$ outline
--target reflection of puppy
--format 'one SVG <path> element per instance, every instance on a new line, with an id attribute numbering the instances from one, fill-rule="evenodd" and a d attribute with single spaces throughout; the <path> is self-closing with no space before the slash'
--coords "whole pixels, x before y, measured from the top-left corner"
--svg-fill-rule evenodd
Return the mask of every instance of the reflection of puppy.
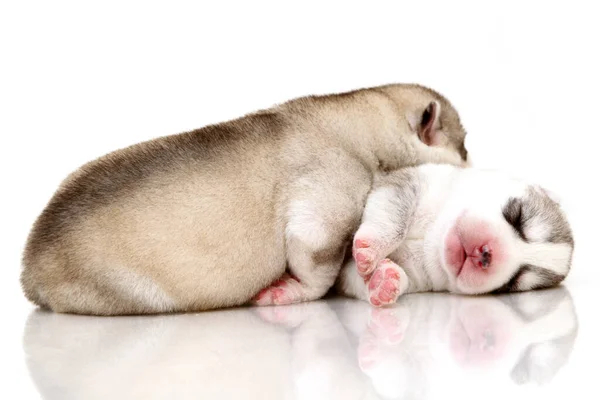
<path id="1" fill-rule="evenodd" d="M 373 391 L 368 379 L 358 367 L 355 352 L 356 347 L 350 341 L 336 314 L 325 301 L 285 306 L 261 307 L 256 310 L 264 319 L 290 329 L 291 352 L 290 356 L 294 398 L 299 400 L 364 399 L 372 398 Z M 355 309 L 357 305 L 361 308 L 367 303 L 359 302 L 352 302 L 351 308 Z"/>
<path id="2" fill-rule="evenodd" d="M 449 398 L 453 387 L 445 386 L 442 378 L 451 374 L 458 391 L 473 387 L 473 373 L 484 381 L 489 376 L 497 381 L 499 375 L 518 382 L 539 381 L 554 375 L 568 357 L 577 331 L 577 323 L 569 294 L 561 289 L 495 297 L 466 298 L 443 295 L 422 294 L 407 296 L 391 308 L 372 308 L 368 303 L 349 299 L 337 299 L 284 306 L 230 310 L 192 315 L 104 318 L 73 316 L 36 311 L 29 317 L 24 338 L 24 346 L 30 374 L 45 399 L 96 398 L 127 399 L 200 398 L 321 399 L 421 398 L 439 389 Z"/>
<path id="3" fill-rule="evenodd" d="M 537 335 L 549 334 L 547 340 L 539 340 L 529 345 L 522 353 L 518 362 L 511 373 L 511 377 L 517 384 L 534 382 L 539 384 L 549 382 L 567 361 L 570 352 L 562 349 L 572 349 L 576 338 L 578 329 L 572 302 L 566 289 L 554 292 L 554 298 L 548 302 L 544 302 L 534 299 L 527 300 L 527 296 L 536 296 L 531 293 L 524 293 L 518 296 L 504 296 L 500 298 L 509 303 L 513 309 L 524 321 L 531 322 L 536 321 Z M 560 334 L 559 327 L 563 328 L 564 333 Z"/>
<path id="4" fill-rule="evenodd" d="M 497 172 L 458 168 L 447 165 L 426 165 L 390 173 L 377 184 L 367 200 L 362 223 L 354 237 L 353 252 L 356 262 L 352 261 L 343 268 L 338 287 L 346 294 L 369 301 L 376 306 L 392 303 L 403 293 L 429 291 L 447 291 L 470 294 L 529 290 L 556 286 L 565 278 L 570 268 L 573 249 L 573 239 L 570 227 L 559 205 L 542 188 Z"/>
<path id="5" fill-rule="evenodd" d="M 290 396 L 291 385 L 289 333 L 283 328 L 266 322 L 248 310 L 226 310 L 222 312 L 168 316 L 104 318 L 66 315 L 37 311 L 33 312 L 27 323 L 24 339 L 24 346 L 31 375 L 44 399 L 158 399 L 219 398 L 223 399 L 268 398 L 286 399 Z"/>
<path id="6" fill-rule="evenodd" d="M 378 393 L 391 398 L 423 398 L 426 391 L 434 398 L 453 397 L 452 389 L 436 382 L 450 376 L 460 391 L 456 396 L 465 395 L 465 390 L 479 390 L 477 383 L 497 381 L 510 377 L 517 384 L 548 381 L 565 364 L 577 334 L 577 321 L 572 301 L 566 289 L 562 288 L 493 297 L 460 297 L 449 295 L 418 294 L 405 297 L 392 308 L 370 309 L 370 322 L 357 323 L 358 314 L 341 315 L 341 319 L 350 328 L 366 324 L 368 330 L 354 333 L 361 336 L 357 352 L 361 369 L 370 377 Z M 465 385 L 459 385 L 464 379 Z"/>
<path id="7" fill-rule="evenodd" d="M 248 308 L 197 314 L 104 318 L 67 315 L 36 311 L 29 317 L 24 337 L 24 347 L 31 376 L 45 399 L 180 399 L 214 398 L 223 399 L 359 399 L 370 398 L 372 391 L 367 378 L 357 366 L 355 351 L 336 315 L 324 300 L 287 306 Z M 352 301 L 361 306 L 366 306 L 364 302 Z"/>

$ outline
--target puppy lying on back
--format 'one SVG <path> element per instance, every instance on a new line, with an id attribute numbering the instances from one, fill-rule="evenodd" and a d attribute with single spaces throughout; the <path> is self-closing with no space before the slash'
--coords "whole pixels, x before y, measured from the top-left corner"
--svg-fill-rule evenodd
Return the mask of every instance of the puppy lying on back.
<path id="1" fill-rule="evenodd" d="M 26 296 L 35 303 L 55 311 L 103 315 L 195 311 L 245 304 L 287 270 L 300 280 L 292 294 L 277 301 L 290 303 L 320 298 L 333 285 L 343 263 L 347 247 L 359 223 L 374 177 L 382 172 L 427 162 L 465 165 L 468 156 L 464 146 L 465 133 L 453 106 L 438 93 L 417 85 L 391 85 L 334 95 L 305 97 L 228 122 L 136 145 L 110 154 L 83 166 L 64 181 L 36 222 L 26 243 L 21 280 Z M 272 297 L 264 297 L 262 303 L 275 303 Z"/>
<path id="2" fill-rule="evenodd" d="M 446 165 L 424 165 L 394 172 L 378 180 L 368 198 L 362 222 L 353 240 L 353 259 L 343 267 L 338 284 L 343 293 L 360 299 L 364 299 L 377 306 L 391 303 L 404 293 L 431 291 L 447 291 L 469 294 L 529 290 L 556 286 L 565 278 L 570 269 L 574 243 L 570 226 L 558 203 L 551 198 L 544 189 L 493 171 L 457 168 Z"/>

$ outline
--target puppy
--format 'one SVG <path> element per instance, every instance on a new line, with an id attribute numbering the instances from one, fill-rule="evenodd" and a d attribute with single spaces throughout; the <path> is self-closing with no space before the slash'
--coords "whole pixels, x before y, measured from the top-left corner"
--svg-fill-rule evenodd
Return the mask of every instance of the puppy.
<path id="1" fill-rule="evenodd" d="M 304 97 L 228 122 L 131 146 L 90 162 L 66 178 L 35 223 L 25 247 L 21 280 L 26 297 L 36 304 L 58 312 L 106 315 L 198 311 L 244 304 L 288 270 L 298 281 L 286 275 L 286 281 L 295 288 L 283 294 L 276 288 L 261 297 L 260 304 L 289 303 L 317 299 L 327 292 L 338 276 L 349 243 L 357 227 L 374 177 L 383 172 L 426 162 L 466 165 L 465 133 L 455 109 L 442 95 L 418 85 L 390 85 L 335 95 Z"/>
<path id="2" fill-rule="evenodd" d="M 368 199 L 362 221 L 353 241 L 353 259 L 344 266 L 337 285 L 344 294 L 366 300 L 376 306 L 392 303 L 404 293 L 431 291 L 446 291 L 468 294 L 530 290 L 555 286 L 565 278 L 570 269 L 574 242 L 569 224 L 558 203 L 549 196 L 547 191 L 539 187 L 494 171 L 458 168 L 447 165 L 425 165 L 391 173 L 378 181 Z"/>

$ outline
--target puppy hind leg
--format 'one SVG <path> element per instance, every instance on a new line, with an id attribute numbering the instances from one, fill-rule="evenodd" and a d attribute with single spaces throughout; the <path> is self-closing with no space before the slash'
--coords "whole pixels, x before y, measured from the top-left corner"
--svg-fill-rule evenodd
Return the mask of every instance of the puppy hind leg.
<path id="1" fill-rule="evenodd" d="M 305 200 L 293 203 L 289 214 L 290 218 L 286 228 L 286 249 L 289 274 L 284 275 L 281 279 L 259 293 L 252 302 L 259 305 L 288 304 L 318 299 L 324 295 L 334 284 L 346 255 L 346 251 L 349 246 L 352 233 L 357 227 L 360 216 L 360 209 L 357 202 L 334 212 L 327 209 L 327 203 L 319 207 L 318 198 L 313 201 Z"/>
<path id="2" fill-rule="evenodd" d="M 290 266 L 290 273 L 286 273 L 270 286 L 260 291 L 251 302 L 256 305 L 283 305 L 315 300 L 325 295 L 334 283 L 342 263 L 345 250 L 344 246 L 338 248 L 331 251 L 311 252 L 298 241 L 291 240 L 288 244 L 288 254 L 291 249 Z"/>
<path id="3" fill-rule="evenodd" d="M 285 304 L 291 304 L 300 301 L 304 295 L 304 289 L 298 278 L 287 273 L 284 274 L 284 275 L 269 286 L 263 289 L 255 296 L 251 302 L 253 304 L 262 306 L 266 305 Z"/>
<path id="4" fill-rule="evenodd" d="M 343 262 L 353 234 L 358 227 L 372 178 L 363 165 L 351 159 L 343 153 L 336 151 L 323 153 L 319 160 L 315 160 L 316 168 L 296 178 L 288 187 L 288 197 L 282 202 L 285 221 L 286 253 L 288 270 L 292 276 L 284 276 L 282 280 L 264 291 L 253 301 L 257 304 L 288 304 L 317 299 L 325 295 L 335 282 Z M 341 177 L 338 171 L 346 171 Z M 327 168 L 318 168 L 318 166 L 327 166 Z"/>

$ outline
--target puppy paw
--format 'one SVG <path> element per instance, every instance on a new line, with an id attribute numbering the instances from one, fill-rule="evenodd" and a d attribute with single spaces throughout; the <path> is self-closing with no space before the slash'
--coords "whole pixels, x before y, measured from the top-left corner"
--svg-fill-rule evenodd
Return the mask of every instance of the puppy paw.
<path id="1" fill-rule="evenodd" d="M 381 306 L 394 303 L 400 295 L 402 291 L 402 283 L 401 279 L 402 275 L 400 267 L 395 263 L 387 258 L 378 263 L 376 269 L 368 282 L 369 300 L 370 303 L 375 306 Z"/>
<path id="2" fill-rule="evenodd" d="M 304 291 L 302 286 L 298 280 L 288 274 L 284 274 L 281 278 L 276 281 L 270 286 L 261 290 L 250 302 L 252 304 L 261 306 L 276 305 L 283 305 L 296 303 L 302 301 Z"/>
<path id="3" fill-rule="evenodd" d="M 370 276 L 376 268 L 377 264 L 378 251 L 373 240 L 364 237 L 356 236 L 353 245 L 353 255 L 359 275 L 364 278 Z"/>

